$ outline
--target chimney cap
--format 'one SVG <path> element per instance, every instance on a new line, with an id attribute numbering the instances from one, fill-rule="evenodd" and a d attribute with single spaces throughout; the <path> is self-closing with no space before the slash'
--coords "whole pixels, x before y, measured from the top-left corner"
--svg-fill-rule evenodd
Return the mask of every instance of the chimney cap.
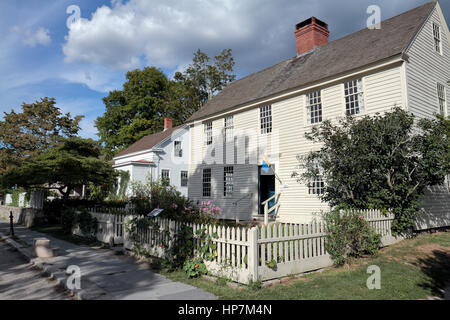
<path id="1" fill-rule="evenodd" d="M 309 25 L 316 24 L 328 30 L 328 24 L 313 16 L 301 22 L 296 25 L 296 30 L 298 30 L 304 27 Z"/>

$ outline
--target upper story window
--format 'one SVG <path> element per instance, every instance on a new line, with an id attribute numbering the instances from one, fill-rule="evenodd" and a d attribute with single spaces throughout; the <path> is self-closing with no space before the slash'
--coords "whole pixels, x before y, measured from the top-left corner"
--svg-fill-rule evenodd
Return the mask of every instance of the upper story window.
<path id="1" fill-rule="evenodd" d="M 442 49 L 441 36 L 441 32 L 440 27 L 437 23 L 433 23 L 433 30 L 434 44 L 436 52 L 442 54 Z"/>
<path id="2" fill-rule="evenodd" d="M 229 116 L 224 119 L 224 136 L 225 142 L 230 142 L 234 141 L 234 135 L 233 130 L 234 128 L 233 119 L 234 121 L 233 116 Z"/>
<path id="3" fill-rule="evenodd" d="M 212 130 L 212 122 L 210 121 L 211 122 L 204 123 L 204 141 L 205 145 L 211 145 L 213 141 Z"/>
<path id="4" fill-rule="evenodd" d="M 175 157 L 182 157 L 182 145 L 181 141 L 174 141 L 174 151 Z"/>
<path id="5" fill-rule="evenodd" d="M 231 167 L 224 167 L 224 195 L 225 197 L 232 196 L 233 194 L 233 179 L 234 169 L 231 165 Z"/>
<path id="6" fill-rule="evenodd" d="M 267 106 L 260 107 L 260 122 L 261 134 L 265 134 L 273 132 L 272 131 L 272 110 L 271 105 L 267 105 Z"/>
<path id="7" fill-rule="evenodd" d="M 311 92 L 306 95 L 307 101 L 306 100 L 307 106 L 307 118 L 308 124 L 312 124 L 322 122 L 322 108 L 321 95 L 321 91 L 319 90 L 320 91 Z"/>
<path id="8" fill-rule="evenodd" d="M 170 186 L 170 171 L 165 169 L 164 168 L 161 172 L 161 179 L 163 184 L 168 186 L 169 184 Z"/>
<path id="9" fill-rule="evenodd" d="M 445 117 L 447 105 L 446 104 L 446 91 L 444 85 L 443 85 L 439 83 L 437 85 L 437 89 L 439 104 L 439 113 Z"/>
<path id="10" fill-rule="evenodd" d="M 325 185 L 322 176 L 317 176 L 313 178 L 312 178 L 309 184 L 308 185 L 308 193 L 311 194 L 321 195 L 324 194 L 324 190 Z"/>
<path id="11" fill-rule="evenodd" d="M 181 177 L 180 175 L 181 181 L 181 187 L 187 187 L 188 185 L 188 171 L 181 171 Z"/>
<path id="12" fill-rule="evenodd" d="M 346 115 L 351 115 L 360 114 L 363 109 L 364 103 L 363 90 L 362 83 L 362 79 L 357 79 L 345 83 L 344 86 L 345 95 Z"/>
<path id="13" fill-rule="evenodd" d="M 204 168 L 202 174 L 202 193 L 203 197 L 210 197 L 211 195 L 211 168 Z"/>

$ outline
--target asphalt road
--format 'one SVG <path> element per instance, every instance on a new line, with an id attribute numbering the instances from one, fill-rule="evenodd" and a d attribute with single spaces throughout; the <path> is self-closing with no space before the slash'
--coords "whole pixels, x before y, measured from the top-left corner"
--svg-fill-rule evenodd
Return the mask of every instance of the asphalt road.
<path id="1" fill-rule="evenodd" d="M 41 276 L 38 271 L 33 269 L 29 263 L 22 257 L 22 255 L 15 251 L 3 241 L 0 241 L 0 300 L 67 300 L 68 298 L 63 292 L 57 292 L 56 288 L 51 281 Z"/>

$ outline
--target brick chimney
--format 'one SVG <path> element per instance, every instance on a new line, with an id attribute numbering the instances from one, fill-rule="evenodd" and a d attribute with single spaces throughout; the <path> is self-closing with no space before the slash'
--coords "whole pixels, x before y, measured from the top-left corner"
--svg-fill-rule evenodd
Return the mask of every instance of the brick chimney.
<path id="1" fill-rule="evenodd" d="M 170 118 L 165 117 L 164 120 L 164 131 L 168 129 L 171 129 L 172 127 L 172 119 Z"/>
<path id="2" fill-rule="evenodd" d="M 296 29 L 295 33 L 296 41 L 297 54 L 300 55 L 312 50 L 317 47 L 322 45 L 328 43 L 329 34 L 328 25 L 315 17 L 312 17 L 296 25 Z"/>

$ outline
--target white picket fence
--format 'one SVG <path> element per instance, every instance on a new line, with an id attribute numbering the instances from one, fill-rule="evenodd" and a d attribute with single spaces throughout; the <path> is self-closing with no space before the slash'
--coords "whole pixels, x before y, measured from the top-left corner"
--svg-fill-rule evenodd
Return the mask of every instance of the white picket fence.
<path id="1" fill-rule="evenodd" d="M 97 240 L 104 243 L 112 244 L 123 244 L 125 237 L 125 230 L 124 225 L 126 214 L 121 214 L 99 213 L 90 211 L 91 217 L 98 219 L 98 227 L 96 235 Z M 85 236 L 78 226 L 74 228 L 73 233 L 80 236 Z"/>
<path id="2" fill-rule="evenodd" d="M 240 283 L 247 283 L 251 280 L 268 280 L 290 275 L 316 270 L 333 265 L 332 261 L 325 248 L 326 233 L 322 222 L 313 222 L 309 224 L 289 224 L 272 222 L 266 226 L 246 227 L 230 227 L 194 224 L 184 224 L 193 229 L 194 236 L 198 229 L 207 228 L 209 234 L 218 234 L 213 240 L 217 245 L 214 260 L 207 263 L 208 272 L 214 275 L 227 278 Z M 175 239 L 182 224 L 175 221 L 159 218 L 153 218 L 159 226 L 158 231 L 151 227 L 139 231 L 139 243 L 153 256 L 162 257 L 166 254 L 165 249 L 167 244 L 171 245 L 171 240 Z M 124 224 L 131 216 L 95 213 L 91 212 L 99 221 L 99 230 L 98 239 L 106 243 L 113 237 L 116 244 L 123 243 L 125 248 L 130 250 L 134 247 L 129 239 Z M 391 228 L 393 214 L 385 215 L 377 210 L 358 211 L 381 236 L 383 245 L 389 245 L 402 239 L 392 237 Z M 201 246 L 200 239 L 195 239 L 194 244 L 197 251 Z"/>

